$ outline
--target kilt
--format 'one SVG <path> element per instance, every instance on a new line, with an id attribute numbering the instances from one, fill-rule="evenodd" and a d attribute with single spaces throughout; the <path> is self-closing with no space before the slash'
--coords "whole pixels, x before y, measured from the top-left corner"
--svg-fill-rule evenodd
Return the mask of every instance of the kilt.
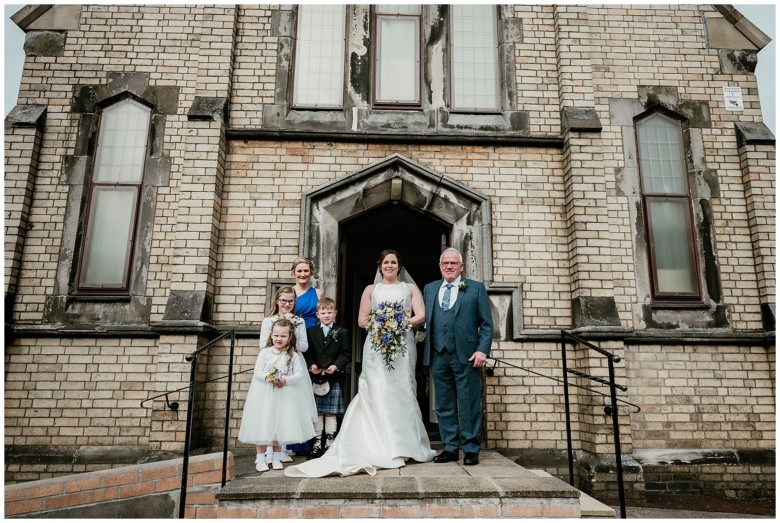
<path id="1" fill-rule="evenodd" d="M 344 404 L 342 391 L 340 383 L 332 382 L 330 385 L 330 391 L 324 396 L 314 396 L 316 405 L 317 412 L 320 414 L 331 415 L 335 415 L 344 413 Z"/>

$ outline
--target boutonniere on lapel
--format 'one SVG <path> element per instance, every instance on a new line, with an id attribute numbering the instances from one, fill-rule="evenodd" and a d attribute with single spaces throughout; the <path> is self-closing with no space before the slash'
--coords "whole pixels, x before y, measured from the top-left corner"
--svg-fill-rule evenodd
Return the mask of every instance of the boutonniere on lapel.
<path id="1" fill-rule="evenodd" d="M 338 332 L 338 327 L 333 326 L 329 332 L 326 338 L 326 342 L 329 341 L 336 343 L 339 341 Z"/>
<path id="2" fill-rule="evenodd" d="M 464 280 L 463 280 L 459 283 L 458 287 L 459 291 L 464 291 L 467 289 L 468 285 L 466 281 Z"/>

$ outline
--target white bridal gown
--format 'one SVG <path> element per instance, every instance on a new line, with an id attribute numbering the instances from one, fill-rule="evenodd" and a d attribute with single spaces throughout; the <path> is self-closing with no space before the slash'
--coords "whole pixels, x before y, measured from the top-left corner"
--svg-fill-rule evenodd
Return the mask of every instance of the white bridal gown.
<path id="1" fill-rule="evenodd" d="M 407 458 L 420 462 L 430 461 L 435 454 L 430 445 L 415 394 L 414 366 L 416 359 L 416 347 L 411 329 L 406 338 L 407 354 L 396 358 L 393 370 L 387 370 L 380 355 L 375 352 L 367 338 L 363 351 L 363 365 L 358 387 L 358 393 L 350 403 L 344 417 L 341 429 L 332 445 L 322 457 L 286 468 L 285 475 L 295 477 L 322 477 L 336 474 L 345 476 L 364 471 L 371 475 L 376 474 L 376 468 L 398 468 L 404 465 Z M 382 301 L 404 301 L 408 310 L 410 307 L 410 293 L 405 283 L 390 285 L 377 283 L 372 293 L 372 308 Z"/>

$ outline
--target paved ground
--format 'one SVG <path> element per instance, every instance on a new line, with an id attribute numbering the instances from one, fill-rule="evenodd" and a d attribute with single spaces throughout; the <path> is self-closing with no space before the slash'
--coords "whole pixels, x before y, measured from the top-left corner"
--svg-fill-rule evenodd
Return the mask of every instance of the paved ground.
<path id="1" fill-rule="evenodd" d="M 626 507 L 627 518 L 638 519 L 653 519 L 660 518 L 683 519 L 753 519 L 758 518 L 775 519 L 775 500 L 737 500 L 718 497 L 667 494 L 665 495 L 656 494 L 649 497 L 645 507 Z M 613 507 L 618 515 L 619 515 L 619 507 Z"/>
<path id="2" fill-rule="evenodd" d="M 665 509 L 642 507 L 626 507 L 626 515 L 627 519 L 758 519 L 762 518 L 771 519 L 775 519 L 774 516 L 767 516 L 747 514 L 717 512 Z M 619 507 L 613 506 L 616 512 L 619 517 Z"/>

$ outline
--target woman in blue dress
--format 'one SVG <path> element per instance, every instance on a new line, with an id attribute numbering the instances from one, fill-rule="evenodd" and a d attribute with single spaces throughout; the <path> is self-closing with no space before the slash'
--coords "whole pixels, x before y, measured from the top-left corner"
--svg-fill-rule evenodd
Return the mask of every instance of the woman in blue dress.
<path id="1" fill-rule="evenodd" d="M 317 315 L 316 317 L 317 304 L 323 293 L 320 289 L 315 288 L 310 285 L 314 270 L 314 266 L 312 261 L 306 258 L 297 258 L 292 265 L 292 274 L 296 282 L 293 287 L 296 294 L 295 314 L 303 319 L 307 329 L 317 325 Z"/>
<path id="2" fill-rule="evenodd" d="M 318 301 L 324 293 L 311 285 L 311 281 L 315 268 L 313 262 L 307 258 L 297 258 L 292 265 L 292 274 L 295 279 L 295 284 L 293 287 L 296 295 L 295 314 L 304 320 L 306 329 L 317 325 L 318 321 L 316 314 Z M 311 453 L 313 446 L 311 441 L 298 444 L 288 445 L 286 449 L 301 455 L 307 455 Z"/>

